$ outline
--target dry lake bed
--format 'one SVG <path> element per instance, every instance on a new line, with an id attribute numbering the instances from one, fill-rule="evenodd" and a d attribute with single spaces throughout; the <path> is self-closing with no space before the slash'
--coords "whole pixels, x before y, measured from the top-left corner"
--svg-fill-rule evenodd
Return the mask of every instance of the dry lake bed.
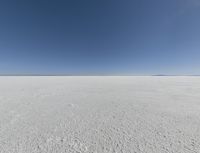
<path id="1" fill-rule="evenodd" d="M 2 76 L 0 79 L 0 153 L 200 153 L 200 77 L 162 76 L 127 77 L 123 76 L 114 77 L 110 76 L 96 76 L 92 77 L 72 76 L 25 76 L 11 77 Z"/>

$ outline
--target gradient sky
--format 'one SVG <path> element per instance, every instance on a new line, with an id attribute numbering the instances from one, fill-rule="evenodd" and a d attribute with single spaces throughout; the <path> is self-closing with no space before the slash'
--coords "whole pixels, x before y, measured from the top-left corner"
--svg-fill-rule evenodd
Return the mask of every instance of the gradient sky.
<path id="1" fill-rule="evenodd" d="M 131 74 L 138 75 L 161 74 L 173 74 L 177 75 L 194 74 L 200 74 L 200 0 L 0 0 L 0 74 L 99 74 Z"/>

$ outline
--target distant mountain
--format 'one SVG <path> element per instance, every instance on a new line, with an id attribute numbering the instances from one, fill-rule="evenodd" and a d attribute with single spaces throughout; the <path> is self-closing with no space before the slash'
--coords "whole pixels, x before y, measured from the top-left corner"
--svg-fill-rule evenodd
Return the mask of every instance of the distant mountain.
<path id="1" fill-rule="evenodd" d="M 157 74 L 155 75 L 151 75 L 154 76 L 200 76 L 200 75 L 169 75 L 161 74 Z"/>
<path id="2" fill-rule="evenodd" d="M 167 75 L 161 74 L 157 74 L 155 75 L 151 75 L 154 76 L 173 76 L 171 75 Z"/>

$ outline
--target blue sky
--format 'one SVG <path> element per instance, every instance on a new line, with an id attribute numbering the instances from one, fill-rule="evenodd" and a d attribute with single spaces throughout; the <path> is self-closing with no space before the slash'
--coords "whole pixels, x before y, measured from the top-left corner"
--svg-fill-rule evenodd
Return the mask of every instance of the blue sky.
<path id="1" fill-rule="evenodd" d="M 110 74 L 108 75 L 117 74 L 149 75 L 156 74 L 166 74 L 185 75 L 200 74 L 200 0 L 83 0 L 0 0 L 0 74 Z"/>

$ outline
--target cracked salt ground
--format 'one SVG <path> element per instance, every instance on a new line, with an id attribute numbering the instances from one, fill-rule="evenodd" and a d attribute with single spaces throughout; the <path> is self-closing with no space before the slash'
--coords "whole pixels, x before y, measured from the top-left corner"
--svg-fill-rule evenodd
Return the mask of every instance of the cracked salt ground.
<path id="1" fill-rule="evenodd" d="M 199 87 L 200 81 L 199 77 L 0 77 L 0 153 L 100 153 L 153 153 L 157 152 L 162 153 L 200 153 L 200 89 Z"/>

